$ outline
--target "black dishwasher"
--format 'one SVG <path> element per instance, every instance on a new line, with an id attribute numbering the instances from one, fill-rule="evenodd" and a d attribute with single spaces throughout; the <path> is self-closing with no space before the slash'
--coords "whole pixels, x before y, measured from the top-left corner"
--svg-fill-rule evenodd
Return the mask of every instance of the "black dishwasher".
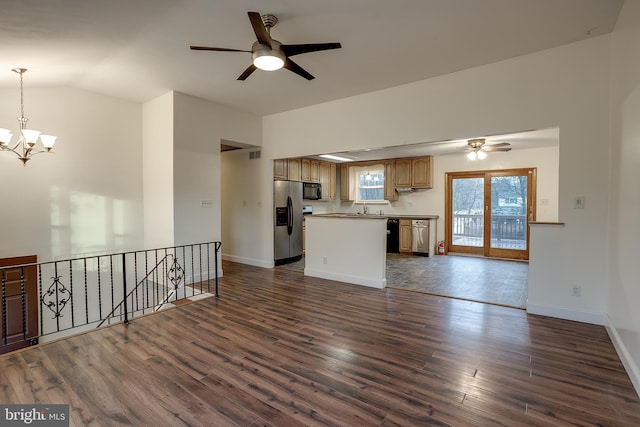
<path id="1" fill-rule="evenodd" d="M 399 253 L 399 218 L 388 218 L 387 223 L 387 253 Z"/>

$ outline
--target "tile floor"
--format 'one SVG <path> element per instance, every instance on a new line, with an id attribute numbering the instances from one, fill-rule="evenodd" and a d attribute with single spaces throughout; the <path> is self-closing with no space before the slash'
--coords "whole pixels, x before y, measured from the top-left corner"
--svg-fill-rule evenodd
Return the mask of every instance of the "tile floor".
<path id="1" fill-rule="evenodd" d="M 393 254 L 388 254 L 386 272 L 388 287 L 408 290 L 456 298 L 502 305 L 519 308 L 526 308 L 528 290 L 527 286 L 528 262 L 491 259 L 479 257 L 455 255 L 424 257 Z M 277 267 L 297 271 L 304 271 L 304 258 L 297 262 Z"/>
<path id="2" fill-rule="evenodd" d="M 398 288 L 463 299 L 490 303 L 526 309 L 527 293 L 528 262 L 501 260 L 478 257 L 455 255 L 421 257 L 393 254 L 388 254 L 386 274 L 388 287 Z"/>

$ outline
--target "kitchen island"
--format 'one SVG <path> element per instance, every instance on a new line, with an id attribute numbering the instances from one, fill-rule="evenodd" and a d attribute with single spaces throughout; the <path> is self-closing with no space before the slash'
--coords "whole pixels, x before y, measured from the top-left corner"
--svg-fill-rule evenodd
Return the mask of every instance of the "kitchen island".
<path id="1" fill-rule="evenodd" d="M 305 275 L 361 285 L 383 289 L 386 285 L 386 235 L 387 217 L 380 215 L 342 214 L 318 214 L 305 217 L 306 222 Z"/>

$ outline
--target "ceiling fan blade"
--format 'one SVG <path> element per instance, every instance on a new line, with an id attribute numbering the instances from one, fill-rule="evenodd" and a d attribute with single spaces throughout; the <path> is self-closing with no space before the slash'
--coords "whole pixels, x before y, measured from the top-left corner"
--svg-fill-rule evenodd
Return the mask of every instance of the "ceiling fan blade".
<path id="1" fill-rule="evenodd" d="M 489 152 L 495 152 L 500 151 L 504 152 L 511 151 L 512 148 L 510 147 L 494 146 L 485 146 L 481 149 L 484 151 Z"/>
<path id="2" fill-rule="evenodd" d="M 211 51 L 215 51 L 236 52 L 246 52 L 251 53 L 251 51 L 235 49 L 227 48 L 210 47 L 206 46 L 190 46 L 191 51 L 192 50 Z"/>
<path id="3" fill-rule="evenodd" d="M 255 34 L 259 43 L 267 46 L 272 49 L 271 38 L 263 22 L 260 14 L 256 12 L 248 12 L 248 15 Z"/>
<path id="4" fill-rule="evenodd" d="M 243 81 L 253 73 L 257 68 L 255 65 L 251 64 L 237 79 Z"/>
<path id="5" fill-rule="evenodd" d="M 287 56 L 292 56 L 300 54 L 318 51 L 329 50 L 334 49 L 338 49 L 342 47 L 340 43 L 317 43 L 315 44 L 305 44 L 285 45 L 281 45 L 281 49 L 285 54 Z"/>
<path id="6" fill-rule="evenodd" d="M 294 62 L 288 58 L 287 57 L 284 64 L 284 68 L 285 68 L 303 77 L 308 80 L 313 80 L 315 77 L 309 73 L 301 67 Z"/>
<path id="7" fill-rule="evenodd" d="M 489 145 L 486 146 L 497 147 L 503 147 L 510 146 L 511 144 L 507 142 L 500 142 L 502 143 L 497 143 Z"/>

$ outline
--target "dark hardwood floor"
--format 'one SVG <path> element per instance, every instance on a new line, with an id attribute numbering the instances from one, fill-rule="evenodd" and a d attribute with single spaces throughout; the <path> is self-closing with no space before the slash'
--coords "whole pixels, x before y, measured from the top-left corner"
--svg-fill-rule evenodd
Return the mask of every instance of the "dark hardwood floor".
<path id="1" fill-rule="evenodd" d="M 69 403 L 72 425 L 203 426 L 291 426 L 314 425 L 359 426 L 399 426 L 438 425 L 469 426 L 573 425 L 640 426 L 640 401 L 603 327 L 529 315 L 524 310 L 445 298 L 396 289 L 380 290 L 307 277 L 296 271 L 260 268 L 225 262 L 219 299 L 209 298 L 134 320 L 129 326 L 117 325 L 0 357 L 0 403 Z"/>

